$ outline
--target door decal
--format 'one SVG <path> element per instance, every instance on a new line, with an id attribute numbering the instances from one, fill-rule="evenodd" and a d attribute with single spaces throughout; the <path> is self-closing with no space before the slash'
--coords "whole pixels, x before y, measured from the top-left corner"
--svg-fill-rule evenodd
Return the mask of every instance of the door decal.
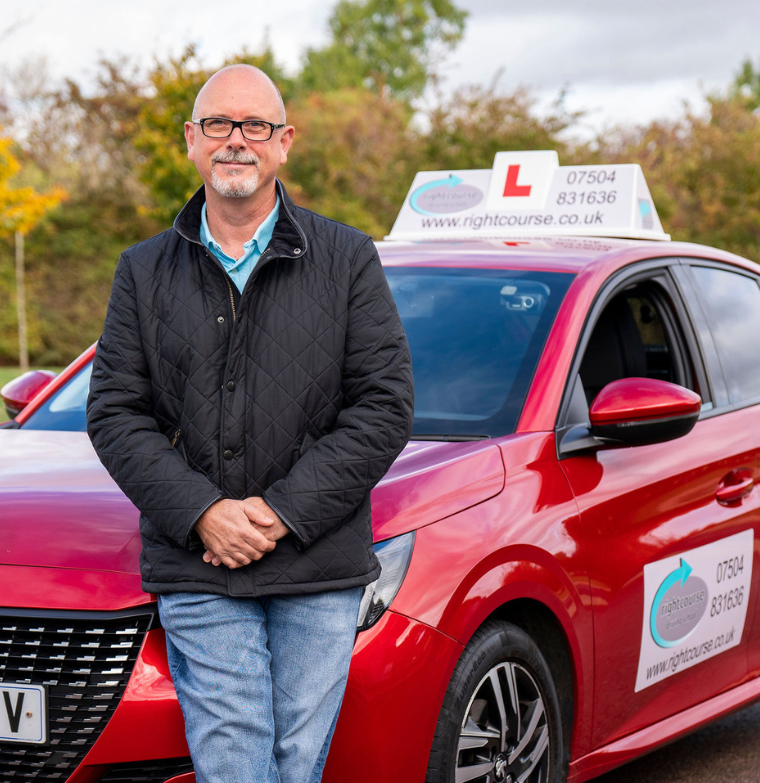
<path id="1" fill-rule="evenodd" d="M 639 691 L 679 672 L 728 650 L 740 643 L 745 622 L 751 582 L 754 534 L 751 529 L 707 545 L 644 566 L 644 606 L 641 645 L 635 691 Z"/>

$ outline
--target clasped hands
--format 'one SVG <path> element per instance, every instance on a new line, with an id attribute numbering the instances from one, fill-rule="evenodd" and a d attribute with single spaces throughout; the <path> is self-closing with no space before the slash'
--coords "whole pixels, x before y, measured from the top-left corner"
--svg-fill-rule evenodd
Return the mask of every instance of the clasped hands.
<path id="1" fill-rule="evenodd" d="M 239 568 L 259 559 L 275 548 L 276 541 L 288 534 L 288 529 L 261 497 L 250 497 L 243 500 L 222 499 L 211 505 L 201 516 L 195 524 L 195 529 L 206 548 L 203 558 L 205 562 L 218 566 L 223 564 L 232 569 Z"/>

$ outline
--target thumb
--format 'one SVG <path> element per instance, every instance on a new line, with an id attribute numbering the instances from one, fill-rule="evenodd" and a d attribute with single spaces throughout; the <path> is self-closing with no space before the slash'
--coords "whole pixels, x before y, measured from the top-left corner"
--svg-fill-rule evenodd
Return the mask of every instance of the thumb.
<path id="1" fill-rule="evenodd" d="M 264 526 L 270 526 L 274 524 L 276 520 L 275 514 L 269 508 L 266 504 L 258 498 L 253 499 L 247 499 L 243 501 L 243 509 L 248 517 L 249 521 Z"/>

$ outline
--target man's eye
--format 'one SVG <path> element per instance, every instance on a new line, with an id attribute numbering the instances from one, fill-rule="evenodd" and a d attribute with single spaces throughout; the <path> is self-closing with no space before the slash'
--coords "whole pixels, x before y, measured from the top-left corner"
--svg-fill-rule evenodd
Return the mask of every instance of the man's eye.
<path id="1" fill-rule="evenodd" d="M 210 119 L 212 120 L 207 120 L 205 124 L 207 128 L 214 130 L 218 130 L 226 128 L 229 124 L 228 121 L 220 119 Z"/>
<path id="2" fill-rule="evenodd" d="M 268 130 L 268 126 L 265 123 L 257 121 L 249 121 L 244 124 L 245 129 L 249 131 L 258 132 Z"/>

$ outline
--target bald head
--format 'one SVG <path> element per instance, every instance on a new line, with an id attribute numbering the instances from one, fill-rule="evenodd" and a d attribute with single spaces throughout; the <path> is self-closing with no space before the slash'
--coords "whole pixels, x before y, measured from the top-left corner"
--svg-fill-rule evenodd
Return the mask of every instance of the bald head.
<path id="1" fill-rule="evenodd" d="M 193 109 L 193 120 L 208 116 L 217 116 L 218 110 L 214 108 L 220 100 L 235 101 L 250 93 L 255 93 L 261 106 L 270 106 L 271 116 L 259 118 L 278 123 L 286 123 L 285 107 L 279 90 L 270 77 L 263 70 L 247 64 L 234 64 L 221 69 L 211 76 L 203 86 L 197 95 Z"/>
<path id="2" fill-rule="evenodd" d="M 234 209 L 246 215 L 255 214 L 257 209 L 271 211 L 276 201 L 276 178 L 279 167 L 285 163 L 296 129 L 285 124 L 285 111 L 279 90 L 264 72 L 250 65 L 237 64 L 225 68 L 212 75 L 198 93 L 193 112 L 193 121 L 185 122 L 184 127 L 189 159 L 194 162 L 204 182 L 207 208 L 218 220 L 223 203 L 228 210 L 231 201 L 236 203 Z M 216 118 L 232 121 L 232 127 L 227 136 L 207 132 L 202 120 Z M 257 122 L 272 125 L 271 134 L 253 132 L 253 140 L 244 134 L 244 127 Z"/>

